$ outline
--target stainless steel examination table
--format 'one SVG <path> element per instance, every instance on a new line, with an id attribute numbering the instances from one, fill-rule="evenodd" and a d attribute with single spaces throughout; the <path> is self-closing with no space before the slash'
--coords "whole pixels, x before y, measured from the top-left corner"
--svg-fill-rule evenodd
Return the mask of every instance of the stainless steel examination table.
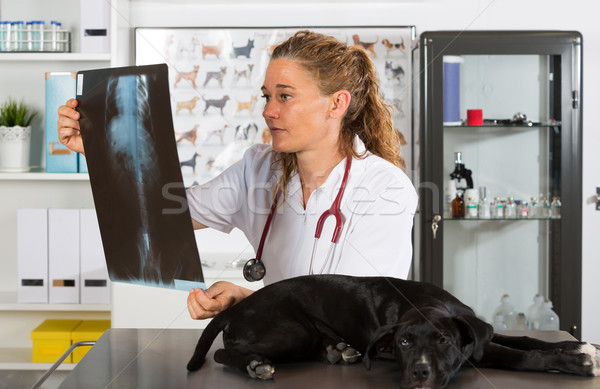
<path id="1" fill-rule="evenodd" d="M 255 380 L 213 361 L 214 350 L 222 346 L 221 336 L 216 339 L 202 368 L 194 373 L 187 373 L 186 365 L 203 330 L 175 329 L 113 329 L 106 332 L 61 384 L 60 389 L 111 388 L 175 389 L 180 388 L 271 388 L 276 387 L 288 389 L 301 388 L 364 388 L 369 387 L 398 389 L 399 379 L 397 365 L 390 361 L 374 360 L 371 371 L 366 371 L 362 363 L 348 366 L 309 362 L 276 365 L 275 378 L 271 381 Z M 600 377 L 593 378 L 551 373 L 516 372 L 492 369 L 463 368 L 450 383 L 449 388 L 545 388 L 600 388 Z M 567 332 L 536 332 L 528 334 L 541 339 L 552 341 L 573 339 Z M 522 336 L 522 332 L 506 332 Z"/>

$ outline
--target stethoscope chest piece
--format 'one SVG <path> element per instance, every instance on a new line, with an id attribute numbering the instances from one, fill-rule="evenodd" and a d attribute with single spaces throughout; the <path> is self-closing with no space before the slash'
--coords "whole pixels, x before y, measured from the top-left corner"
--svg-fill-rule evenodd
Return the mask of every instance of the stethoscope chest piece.
<path id="1" fill-rule="evenodd" d="M 262 261 L 258 261 L 254 258 L 249 260 L 245 265 L 243 269 L 243 274 L 245 279 L 250 282 L 258 281 L 263 279 L 265 275 L 266 270 L 265 266 Z"/>

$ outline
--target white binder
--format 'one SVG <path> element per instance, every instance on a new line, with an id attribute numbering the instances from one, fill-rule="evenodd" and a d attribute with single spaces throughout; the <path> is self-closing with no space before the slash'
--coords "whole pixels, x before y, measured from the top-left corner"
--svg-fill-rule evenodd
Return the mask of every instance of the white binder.
<path id="1" fill-rule="evenodd" d="M 110 30 L 110 1 L 104 0 L 80 0 L 80 53 L 110 53 L 110 48 L 109 32 Z"/>
<path id="2" fill-rule="evenodd" d="M 46 209 L 17 209 L 17 239 L 18 277 L 17 302 L 21 303 L 48 303 L 48 215 Z"/>
<path id="3" fill-rule="evenodd" d="M 48 209 L 48 238 L 49 276 L 49 303 L 79 303 L 80 296 L 79 291 L 79 209 Z"/>
<path id="4" fill-rule="evenodd" d="M 80 209 L 80 302 L 83 304 L 110 304 L 110 282 L 108 273 L 95 209 Z"/>

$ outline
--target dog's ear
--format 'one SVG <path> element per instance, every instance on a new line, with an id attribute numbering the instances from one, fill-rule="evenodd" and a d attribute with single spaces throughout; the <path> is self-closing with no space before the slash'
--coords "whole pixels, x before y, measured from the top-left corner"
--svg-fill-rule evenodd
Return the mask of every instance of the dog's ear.
<path id="1" fill-rule="evenodd" d="M 480 360 L 483 355 L 484 349 L 491 339 L 493 335 L 493 327 L 489 324 L 480 319 L 475 316 L 463 315 L 452 317 L 452 319 L 456 325 L 461 337 L 461 350 L 465 359 L 471 357 L 476 361 Z"/>
<path id="2" fill-rule="evenodd" d="M 371 338 L 368 345 L 363 358 L 363 362 L 367 370 L 370 370 L 371 366 L 370 355 L 374 346 L 386 336 L 394 333 L 395 329 L 401 324 L 395 323 L 397 324 L 392 324 L 379 327 Z"/>

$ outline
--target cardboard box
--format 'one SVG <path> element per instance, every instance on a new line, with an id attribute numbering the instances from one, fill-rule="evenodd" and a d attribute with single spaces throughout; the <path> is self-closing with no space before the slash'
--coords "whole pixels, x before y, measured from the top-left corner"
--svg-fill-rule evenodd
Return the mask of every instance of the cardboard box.
<path id="1" fill-rule="evenodd" d="M 80 303 L 85 304 L 110 304 L 110 281 L 105 259 L 97 217 L 94 209 L 80 209 Z"/>
<path id="2" fill-rule="evenodd" d="M 97 341 L 106 330 L 110 329 L 111 324 L 110 320 L 84 320 L 74 329 L 71 335 L 72 344 L 82 341 Z M 75 349 L 72 354 L 73 363 L 78 363 L 93 346 L 80 346 Z"/>
<path id="3" fill-rule="evenodd" d="M 73 152 L 60 143 L 57 130 L 58 113 L 57 112 L 58 108 L 71 98 L 75 98 L 76 86 L 76 73 L 72 72 L 47 72 L 45 75 L 45 129 L 46 141 L 45 145 L 46 151 L 46 171 L 56 173 L 76 173 L 78 170 L 78 153 Z"/>
<path id="4" fill-rule="evenodd" d="M 55 363 L 62 354 L 68 350 L 72 343 L 72 332 L 81 322 L 81 320 L 46 320 L 31 332 L 31 337 L 33 344 L 32 361 L 35 363 Z M 66 363 L 72 363 L 72 353 L 68 358 L 63 361 Z"/>
<path id="5" fill-rule="evenodd" d="M 18 277 L 17 300 L 20 303 L 48 303 L 48 213 L 46 209 L 17 209 L 17 243 Z"/>
<path id="6" fill-rule="evenodd" d="M 80 253 L 79 242 L 79 209 L 48 209 L 48 237 L 49 303 L 79 303 L 80 297 L 79 288 L 80 264 L 79 257 Z"/>

